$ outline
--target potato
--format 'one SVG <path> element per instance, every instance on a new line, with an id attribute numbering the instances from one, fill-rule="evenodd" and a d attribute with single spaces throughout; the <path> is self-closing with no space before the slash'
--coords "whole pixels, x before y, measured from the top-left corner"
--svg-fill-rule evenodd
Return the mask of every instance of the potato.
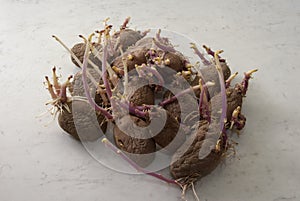
<path id="1" fill-rule="evenodd" d="M 119 125 L 115 126 L 113 131 L 114 139 L 116 146 L 123 151 L 134 161 L 140 166 L 145 167 L 149 165 L 153 161 L 154 157 L 154 153 L 156 149 L 155 141 L 150 137 L 150 133 L 142 133 L 135 129 L 129 121 L 133 121 L 134 125 L 141 127 L 145 127 L 149 124 L 140 118 L 134 116 L 126 115 L 119 120 Z M 125 132 L 121 131 L 124 130 Z"/>
<path id="2" fill-rule="evenodd" d="M 199 157 L 199 152 L 203 145 L 206 140 L 207 142 L 213 146 L 215 146 L 215 144 L 208 142 L 210 141 L 210 137 L 214 135 L 219 136 L 219 125 L 217 124 L 209 125 L 208 121 L 201 121 L 199 127 L 175 153 L 174 153 L 170 167 L 171 176 L 175 179 L 180 179 L 181 181 L 180 183 L 183 185 L 192 183 L 201 178 L 207 175 L 213 171 L 217 167 L 220 162 L 222 158 L 223 150 L 219 151 L 213 148 L 209 154 L 205 158 L 201 159 Z M 208 132 L 208 128 L 211 130 Z"/>
<path id="3" fill-rule="evenodd" d="M 103 136 L 101 132 L 105 133 L 107 125 L 105 117 L 101 114 L 95 112 L 91 106 L 85 101 L 75 100 L 67 103 L 70 110 L 70 112 L 65 109 L 62 110 L 58 117 L 58 122 L 61 128 L 66 132 L 76 139 L 82 141 L 94 141 L 98 139 Z M 98 129 L 101 128 L 102 132 Z M 74 106 L 76 109 L 74 110 Z"/>

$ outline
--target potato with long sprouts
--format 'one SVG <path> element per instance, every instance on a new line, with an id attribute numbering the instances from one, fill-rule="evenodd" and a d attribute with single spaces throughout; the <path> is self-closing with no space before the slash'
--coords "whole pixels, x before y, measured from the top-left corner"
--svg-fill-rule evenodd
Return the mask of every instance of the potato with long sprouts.
<path id="1" fill-rule="evenodd" d="M 45 76 L 47 88 L 52 100 L 47 103 L 53 105 L 52 114 L 57 115 L 60 127 L 75 138 L 82 141 L 94 141 L 102 137 L 106 132 L 108 121 L 112 126 L 112 133 L 114 141 L 110 142 L 106 137 L 101 141 L 109 148 L 116 153 L 138 171 L 178 186 L 182 189 L 182 199 L 190 186 L 198 200 L 194 187 L 195 182 L 213 171 L 226 157 L 233 146 L 232 141 L 227 134 L 227 129 L 242 130 L 246 123 L 246 118 L 242 111 L 243 100 L 249 87 L 249 81 L 252 75 L 257 69 L 246 72 L 242 81 L 236 84 L 231 84 L 238 73 L 232 74 L 226 60 L 220 56 L 221 51 L 215 51 L 204 45 L 204 53 L 193 43 L 189 44 L 199 60 L 193 65 L 189 60 L 190 56 L 178 51 L 176 44 L 172 44 L 170 39 L 162 36 L 160 28 L 153 37 L 145 37 L 149 31 L 142 32 L 129 29 L 128 25 L 130 18 L 126 18 L 117 32 L 111 33 L 113 27 L 108 23 L 108 19 L 104 20 L 104 29 L 95 32 L 99 37 L 94 41 L 95 33 L 90 34 L 87 38 L 80 35 L 84 42 L 77 44 L 70 50 L 57 36 L 53 36 L 70 54 L 74 64 L 81 68 L 74 77 L 70 76 L 65 83 L 60 83 L 56 74 L 56 68 L 52 69 L 53 81 Z M 162 150 L 171 157 L 170 172 L 173 179 L 144 169 L 156 159 L 155 152 Z M 196 103 L 196 109 L 191 110 L 192 103 Z M 178 80 L 183 80 L 188 83 L 188 87 Z M 160 122 L 165 123 L 160 129 Z M 209 56 L 213 57 L 208 61 Z"/>

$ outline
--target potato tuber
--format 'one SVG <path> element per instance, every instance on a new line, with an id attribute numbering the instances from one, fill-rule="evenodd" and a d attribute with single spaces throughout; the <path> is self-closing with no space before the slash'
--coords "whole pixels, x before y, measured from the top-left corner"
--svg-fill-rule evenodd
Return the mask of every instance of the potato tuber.
<path id="1" fill-rule="evenodd" d="M 52 36 L 71 54 L 72 62 L 81 68 L 74 77 L 70 76 L 66 82 L 61 84 L 53 67 L 53 82 L 46 76 L 47 88 L 52 100 L 46 104 L 52 104 L 54 115 L 58 114 L 58 121 L 61 128 L 76 139 L 83 141 L 94 141 L 103 137 L 102 133 L 110 135 L 107 128 L 107 122 L 111 123 L 114 142 L 110 142 L 106 137 L 101 141 L 119 155 L 138 171 L 154 177 L 166 182 L 180 186 L 184 193 L 188 186 L 193 187 L 193 183 L 212 172 L 225 157 L 232 144 L 226 132 L 230 129 L 239 131 L 244 128 L 247 119 L 242 113 L 242 103 L 248 89 L 250 77 L 257 69 L 246 72 L 242 82 L 230 86 L 237 73 L 232 74 L 226 60 L 220 56 L 221 51 L 214 51 L 206 46 L 203 46 L 205 53 L 198 49 L 195 44 L 191 42 L 191 47 L 195 54 L 199 57 L 199 61 L 194 64 L 189 61 L 190 55 L 186 55 L 177 49 L 177 44 L 173 44 L 169 38 L 161 36 L 161 30 L 157 30 L 156 35 L 145 37 L 149 31 L 144 32 L 132 30 L 127 27 L 130 18 L 127 18 L 119 30 L 111 34 L 112 25 L 107 24 L 107 20 L 104 21 L 104 30 L 96 31 L 99 40 L 93 41 L 95 33 L 86 38 L 80 36 L 85 42 L 74 45 L 70 50 L 58 37 Z M 149 171 L 143 168 L 155 162 L 157 151 L 165 151 L 171 158 L 169 167 L 173 180 L 154 172 Z M 185 86 L 185 81 L 190 86 Z M 211 56 L 211 60 L 206 59 Z M 197 106 L 195 110 L 193 104 Z"/>

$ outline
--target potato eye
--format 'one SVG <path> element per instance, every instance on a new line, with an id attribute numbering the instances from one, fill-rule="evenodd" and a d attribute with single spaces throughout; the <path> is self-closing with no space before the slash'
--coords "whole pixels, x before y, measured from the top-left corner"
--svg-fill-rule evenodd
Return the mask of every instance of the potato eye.
<path id="1" fill-rule="evenodd" d="M 124 145 L 122 141 L 123 140 L 118 139 L 117 141 L 120 146 L 123 147 L 124 147 Z"/>

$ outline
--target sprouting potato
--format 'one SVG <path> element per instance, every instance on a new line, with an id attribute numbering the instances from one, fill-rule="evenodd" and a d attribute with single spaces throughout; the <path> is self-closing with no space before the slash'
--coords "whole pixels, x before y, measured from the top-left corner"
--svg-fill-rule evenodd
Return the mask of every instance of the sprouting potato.
<path id="1" fill-rule="evenodd" d="M 87 38 L 81 37 L 85 42 L 74 45 L 70 50 L 58 37 L 52 36 L 70 52 L 73 63 L 81 68 L 74 76 L 70 76 L 65 83 L 60 83 L 56 74 L 56 68 L 53 68 L 53 78 L 52 82 L 46 75 L 47 88 L 52 100 L 47 103 L 53 105 L 53 115 L 58 114 L 58 121 L 61 128 L 76 139 L 82 141 L 94 141 L 104 136 L 108 121 L 114 126 L 113 131 L 114 142 L 109 142 L 106 137 L 102 141 L 140 172 L 153 176 L 166 182 L 178 185 L 182 188 L 183 192 L 195 182 L 213 171 L 226 156 L 228 151 L 232 148 L 231 142 L 227 134 L 228 129 L 239 131 L 244 128 L 247 119 L 242 113 L 242 103 L 247 91 L 251 76 L 257 69 L 246 72 L 243 81 L 231 87 L 231 82 L 238 73 L 231 74 L 231 70 L 224 59 L 220 57 L 221 51 L 214 52 L 210 48 L 203 46 L 208 55 L 212 56 L 212 60 L 207 60 L 192 42 L 191 47 L 205 67 L 194 71 L 197 66 L 190 63 L 189 56 L 177 51 L 175 46 L 169 42 L 168 38 L 160 37 L 160 29 L 155 37 L 145 37 L 147 33 L 126 28 L 130 18 L 127 18 L 119 30 L 111 35 L 112 26 L 105 21 L 105 26 L 103 30 L 97 31 L 98 39 L 93 41 L 94 33 Z M 147 167 L 155 158 L 155 152 L 164 148 L 173 157 L 170 166 L 172 180 L 154 172 L 149 172 L 141 167 Z M 156 133 L 156 126 L 147 128 L 151 122 L 159 121 L 163 113 L 166 118 L 166 124 Z M 175 94 L 164 87 L 164 83 L 171 83 L 180 91 Z M 189 89 L 183 87 L 178 83 L 177 77 L 184 78 L 190 85 Z M 188 110 L 192 101 L 198 103 L 198 109 L 192 113 Z M 139 130 L 135 130 L 135 126 L 146 128 L 143 133 Z M 182 97 L 184 104 L 179 104 L 179 97 Z M 193 124 L 189 124 L 189 119 L 194 119 Z M 181 119 L 182 115 L 186 119 Z"/>

